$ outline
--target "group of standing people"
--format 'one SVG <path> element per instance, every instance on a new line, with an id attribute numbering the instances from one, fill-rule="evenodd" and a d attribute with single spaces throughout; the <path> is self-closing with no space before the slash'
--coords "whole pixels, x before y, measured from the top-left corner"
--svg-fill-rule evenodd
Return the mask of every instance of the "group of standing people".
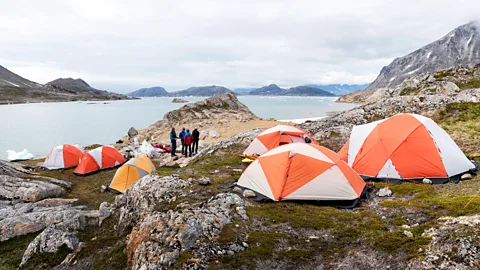
<path id="1" fill-rule="evenodd" d="M 182 147 L 182 155 L 191 157 L 193 153 L 193 155 L 197 154 L 198 152 L 199 135 L 200 135 L 198 130 L 196 129 L 195 128 L 191 134 L 189 129 L 182 128 L 182 130 L 179 134 L 178 137 L 175 131 L 175 128 L 172 128 L 170 135 L 170 138 L 172 146 L 171 155 L 172 157 L 176 156 L 176 147 L 177 139 L 180 139 Z"/>

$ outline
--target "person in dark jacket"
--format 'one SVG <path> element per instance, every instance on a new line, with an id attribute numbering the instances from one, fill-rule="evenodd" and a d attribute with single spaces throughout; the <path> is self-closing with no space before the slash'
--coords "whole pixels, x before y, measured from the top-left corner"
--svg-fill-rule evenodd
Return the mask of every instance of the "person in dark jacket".
<path id="1" fill-rule="evenodd" d="M 199 132 L 197 129 L 194 129 L 192 133 L 193 138 L 193 142 L 192 149 L 195 155 L 196 154 L 198 153 L 198 146 L 200 133 Z"/>
<path id="2" fill-rule="evenodd" d="M 191 145 L 193 141 L 193 137 L 189 130 L 188 128 L 184 137 L 185 151 L 185 157 L 187 157 L 187 154 L 190 158 L 192 155 L 192 149 Z M 189 155 L 188 153 L 189 151 Z"/>
<path id="3" fill-rule="evenodd" d="M 176 149 L 176 139 L 178 139 L 177 134 L 176 136 L 175 128 L 172 128 L 170 135 L 171 145 L 171 156 L 173 157 L 177 155 L 175 153 Z"/>
<path id="4" fill-rule="evenodd" d="M 182 147 L 182 155 L 183 155 L 185 150 L 184 139 L 186 133 L 185 132 L 185 128 L 182 128 L 182 130 L 179 134 L 179 137 L 181 141 Z"/>

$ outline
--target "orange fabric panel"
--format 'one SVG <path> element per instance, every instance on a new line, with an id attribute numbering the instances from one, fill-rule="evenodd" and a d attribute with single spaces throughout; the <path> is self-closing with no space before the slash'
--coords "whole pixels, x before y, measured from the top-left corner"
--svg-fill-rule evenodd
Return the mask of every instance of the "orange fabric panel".
<path id="1" fill-rule="evenodd" d="M 281 133 L 283 134 L 281 135 L 288 135 L 292 136 L 301 137 L 307 134 L 304 132 L 298 132 L 286 131 Z"/>
<path id="2" fill-rule="evenodd" d="M 435 143 L 425 126 L 421 125 L 416 130 L 411 133 L 408 137 L 392 155 L 391 158 L 392 162 L 396 169 L 403 178 L 437 177 L 447 177 L 446 170 Z"/>
<path id="3" fill-rule="evenodd" d="M 342 172 L 351 185 L 357 195 L 360 196 L 364 189 L 366 184 L 364 180 L 345 162 L 341 160 L 341 156 L 330 150 L 326 148 L 321 146 L 317 146 L 316 148 L 318 149 L 334 162 Z M 347 141 L 346 145 L 350 143 Z"/>
<path id="4" fill-rule="evenodd" d="M 338 153 L 339 156 L 341 160 L 346 161 L 344 162 L 348 162 L 348 153 L 350 141 L 350 138 L 340 150 Z"/>
<path id="5" fill-rule="evenodd" d="M 290 164 L 288 172 L 286 181 L 281 194 L 281 199 L 287 196 L 306 184 L 333 166 L 334 164 L 320 160 L 307 156 L 300 154 L 295 154 L 290 160 Z"/>
<path id="6" fill-rule="evenodd" d="M 100 168 L 96 161 L 95 160 L 90 154 L 86 153 L 85 153 L 82 157 L 81 161 L 79 165 L 75 170 L 74 173 L 79 174 L 85 174 L 100 170 Z"/>
<path id="7" fill-rule="evenodd" d="M 285 182 L 288 169 L 289 165 L 290 153 L 289 151 L 277 154 L 268 156 L 262 156 L 258 159 L 269 184 L 271 190 L 275 200 L 279 200 L 281 195 L 283 186 Z"/>
<path id="8" fill-rule="evenodd" d="M 287 144 L 292 143 L 292 141 L 290 137 L 291 136 L 285 135 L 280 135 L 280 141 L 279 145 Z"/>
<path id="9" fill-rule="evenodd" d="M 313 143 L 318 145 L 318 143 L 309 133 L 304 130 L 300 128 L 296 127 L 296 128 L 300 130 L 312 140 L 312 144 Z M 303 135 L 304 134 L 300 135 L 303 136 Z"/>
<path id="10" fill-rule="evenodd" d="M 114 148 L 110 147 L 102 147 L 102 168 L 107 168 L 114 167 L 116 162 L 120 164 L 124 163 L 125 162 L 125 158 Z"/>
<path id="11" fill-rule="evenodd" d="M 135 157 L 135 162 L 137 167 L 149 173 L 151 173 L 154 169 L 155 171 L 155 167 L 151 160 L 147 156 L 143 156 L 143 155 L 136 158 Z"/>
<path id="12" fill-rule="evenodd" d="M 353 169 L 360 174 L 371 176 L 376 176 L 383 167 L 391 155 L 421 123 L 413 116 L 406 114 L 402 114 L 393 117 L 377 125 L 368 136 L 364 142 L 357 155 L 353 163 Z"/>
<path id="13" fill-rule="evenodd" d="M 79 149 L 73 146 L 69 145 L 63 145 L 63 151 L 64 167 L 67 168 L 74 167 L 78 165 L 81 158 L 83 154 Z"/>
<path id="14" fill-rule="evenodd" d="M 127 165 L 126 165 L 119 168 L 117 173 L 111 184 L 110 183 L 109 188 L 116 190 L 123 193 L 125 190 L 130 188 L 133 183 L 137 182 L 140 178 L 140 176 L 138 172 L 138 169 L 133 166 Z"/>
<path id="15" fill-rule="evenodd" d="M 270 150 L 280 145 L 280 131 L 277 132 L 275 132 L 259 136 L 257 136 L 257 139 L 269 150 Z"/>

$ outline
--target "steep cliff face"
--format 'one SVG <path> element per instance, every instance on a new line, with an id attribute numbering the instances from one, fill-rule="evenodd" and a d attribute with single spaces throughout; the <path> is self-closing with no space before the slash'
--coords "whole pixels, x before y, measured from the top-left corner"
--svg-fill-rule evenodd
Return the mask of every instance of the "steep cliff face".
<path id="1" fill-rule="evenodd" d="M 471 22 L 455 29 L 442 38 L 427 45 L 405 56 L 397 58 L 390 64 L 382 69 L 378 77 L 366 90 L 382 88 L 391 88 L 400 84 L 406 79 L 418 74 L 422 74 L 431 73 L 443 69 L 451 68 L 458 65 L 474 65 L 480 63 L 480 22 Z"/>

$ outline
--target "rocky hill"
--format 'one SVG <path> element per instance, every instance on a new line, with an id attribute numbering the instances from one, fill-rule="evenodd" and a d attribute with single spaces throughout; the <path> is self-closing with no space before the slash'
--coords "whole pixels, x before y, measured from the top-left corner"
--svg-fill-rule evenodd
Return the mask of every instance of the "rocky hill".
<path id="1" fill-rule="evenodd" d="M 476 65 L 474 66 L 460 66 L 448 69 L 438 71 L 432 74 L 419 74 L 404 80 L 401 84 L 391 88 L 369 89 L 352 93 L 341 97 L 336 101 L 341 102 L 367 103 L 377 101 L 383 98 L 422 95 L 453 94 L 460 92 L 467 89 L 480 88 L 480 65 Z"/>
<path id="2" fill-rule="evenodd" d="M 92 88 L 82 80 L 64 79 L 59 79 L 44 85 L 30 81 L 16 74 L 1 66 L 0 67 L 0 104 L 16 103 L 35 102 L 71 101 L 80 100 L 101 100 L 124 99 L 128 99 L 128 97 L 121 95 L 99 90 Z"/>
<path id="3" fill-rule="evenodd" d="M 128 99 L 128 97 L 124 95 L 119 94 L 110 92 L 103 90 L 99 90 L 92 87 L 87 83 L 83 80 L 79 78 L 78 79 L 68 78 L 60 78 L 45 84 L 48 86 L 50 86 L 57 90 L 64 91 L 68 91 L 89 100 L 113 100 Z"/>
<path id="4" fill-rule="evenodd" d="M 164 96 L 168 95 L 168 93 L 163 87 L 155 86 L 157 87 L 143 88 L 140 89 L 127 94 L 127 96 L 136 97 L 151 97 Z"/>
<path id="5" fill-rule="evenodd" d="M 402 83 L 405 79 L 417 74 L 425 74 L 432 73 L 439 70 L 451 68 L 460 65 L 464 66 L 469 65 L 475 65 L 480 63 L 480 22 L 471 22 L 455 29 L 442 38 L 427 45 L 405 56 L 397 58 L 390 64 L 382 69 L 378 77 L 366 90 L 382 88 L 392 88 Z"/>
<path id="6" fill-rule="evenodd" d="M 213 85 L 212 86 L 192 87 L 191 87 L 187 89 L 169 93 L 168 96 L 173 97 L 198 96 L 207 97 L 219 95 L 226 93 L 232 93 L 234 92 L 229 89 L 221 86 L 217 86 Z"/>
<path id="7" fill-rule="evenodd" d="M 164 115 L 163 119 L 144 129 L 139 131 L 141 139 L 146 139 L 150 141 L 165 141 L 168 137 L 171 127 L 175 127 L 179 128 L 184 126 L 193 128 L 196 127 L 203 130 L 207 129 L 211 129 L 219 125 L 224 125 L 228 122 L 244 122 L 258 119 L 244 104 L 239 101 L 235 94 L 229 92 L 200 101 L 187 104 L 176 110 L 168 112 Z M 177 134 L 181 131 L 178 129 Z"/>
<path id="8" fill-rule="evenodd" d="M 370 84 L 351 84 L 353 85 L 345 84 L 338 84 L 320 85 L 316 85 L 310 84 L 306 86 L 308 86 L 321 89 L 329 92 L 335 95 L 343 95 L 360 90 L 362 90 L 366 89 L 369 85 Z"/>
<path id="9" fill-rule="evenodd" d="M 307 86 L 299 86 L 286 89 L 281 88 L 275 84 L 270 84 L 269 86 L 265 86 L 248 92 L 248 95 L 276 96 L 334 96 L 334 94 L 324 90 L 313 87 Z"/>

